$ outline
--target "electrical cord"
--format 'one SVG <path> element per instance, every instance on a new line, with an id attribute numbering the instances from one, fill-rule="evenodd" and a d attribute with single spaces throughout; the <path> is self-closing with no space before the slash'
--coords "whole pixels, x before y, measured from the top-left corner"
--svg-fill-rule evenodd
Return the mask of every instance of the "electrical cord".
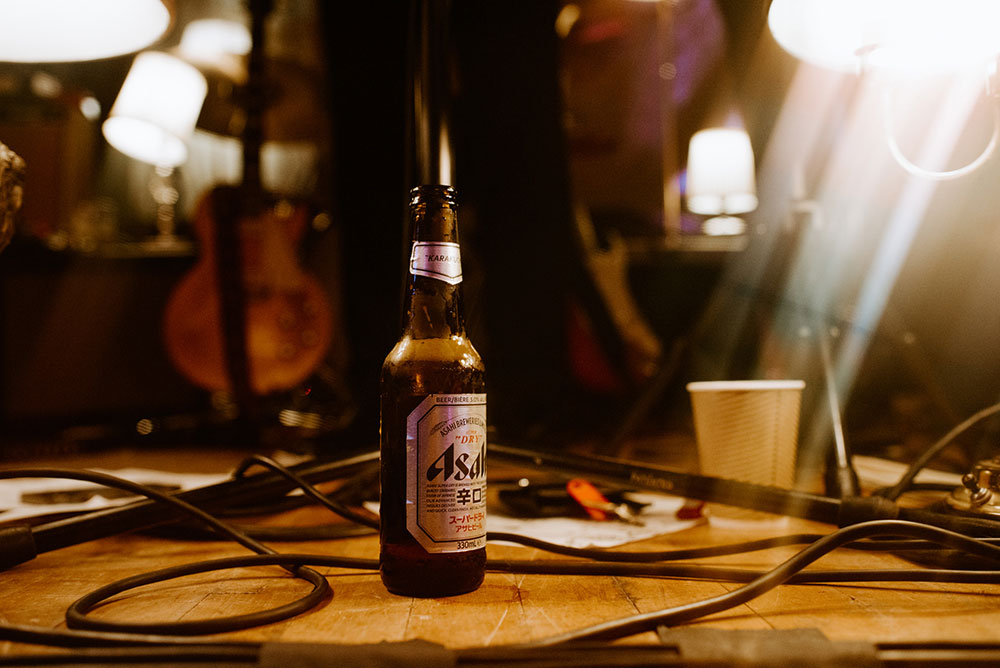
<path id="1" fill-rule="evenodd" d="M 871 534 L 894 535 L 913 532 L 936 543 L 962 549 L 993 561 L 1000 561 L 1000 547 L 948 531 L 913 523 L 894 520 L 882 520 L 839 530 L 841 539 L 826 546 L 831 537 L 826 536 L 800 552 L 777 569 L 764 572 L 740 568 L 668 563 L 635 565 L 581 562 L 518 560 L 490 560 L 487 566 L 491 571 L 557 575 L 649 576 L 751 583 L 768 582 L 770 587 L 750 593 L 754 597 L 780 583 L 801 584 L 911 581 L 985 583 L 1000 584 L 1000 570 L 890 569 L 837 571 L 801 571 L 805 566 L 831 551 Z M 72 627 L 112 633 L 162 634 L 165 629 L 178 634 L 210 634 L 270 623 L 273 612 L 268 611 L 239 616 L 174 624 L 139 624 L 92 620 L 85 614 L 109 598 L 134 588 L 194 574 L 227 569 L 272 565 L 317 566 L 371 570 L 378 570 L 377 560 L 310 554 L 286 553 L 266 555 L 244 555 L 204 561 L 184 566 L 172 567 L 120 580 L 104 586 L 73 603 L 67 611 L 67 623 Z M 737 605 L 749 599 L 738 599 L 725 607 Z M 914 527 L 928 531 L 914 531 Z"/>
<path id="2" fill-rule="evenodd" d="M 311 501 L 325 506 L 340 517 L 351 520 L 352 524 L 336 523 L 307 527 L 289 527 L 233 525 L 245 534 L 260 540 L 302 542 L 306 541 L 331 540 L 368 534 L 378 530 L 378 516 L 366 511 L 358 512 L 346 504 L 339 502 L 330 494 L 321 492 L 301 476 L 270 458 L 256 454 L 243 460 L 233 474 L 233 479 L 245 479 L 247 471 L 257 465 L 278 473 L 298 486 L 306 494 L 298 497 L 285 497 L 271 513 L 304 506 Z M 147 533 L 176 537 L 182 533 L 185 539 L 214 539 L 217 535 L 189 524 L 180 525 L 176 522 L 166 526 L 147 529 Z M 266 508 L 242 508 L 226 509 L 224 517 L 266 514 Z"/>
<path id="3" fill-rule="evenodd" d="M 956 488 L 956 484 L 952 483 L 926 482 L 910 482 L 900 494 L 923 492 L 935 492 L 950 493 Z M 884 498 L 887 493 L 893 488 L 891 487 L 885 487 L 872 490 L 871 494 L 874 496 L 880 496 Z"/>
<path id="4" fill-rule="evenodd" d="M 603 562 L 647 563 L 686 560 L 746 553 L 784 546 L 808 544 L 820 539 L 823 534 L 807 533 L 793 534 L 705 547 L 675 549 L 664 551 L 629 551 L 572 547 L 546 541 L 532 537 L 508 532 L 487 532 L 488 541 L 505 541 L 543 550 L 551 553 Z M 271 459 L 255 454 L 243 462 L 235 475 L 241 475 L 255 464 L 260 464 L 293 482 L 305 493 L 335 514 L 378 531 L 378 518 L 374 515 L 361 515 L 345 504 L 335 502 L 308 482 L 286 467 Z M 850 546 L 854 549 L 880 551 L 899 551 L 937 549 L 932 543 L 897 540 L 889 541 L 857 541 Z M 987 543 L 1000 543 L 1000 539 L 980 538 Z"/>
<path id="5" fill-rule="evenodd" d="M 224 668 L 257 664 L 261 649 L 258 644 L 239 646 L 214 643 L 210 645 L 189 647 L 172 644 L 167 646 L 136 649 L 132 648 L 79 648 L 74 651 L 72 657 L 68 662 L 66 654 L 40 654 L 13 656 L 0 656 L 0 666 L 46 666 L 119 665 L 132 667 L 163 665 L 171 667 L 182 665 L 203 665 L 215 668 Z"/>
<path id="6" fill-rule="evenodd" d="M 954 441 L 961 434 L 976 424 L 985 419 L 1000 412 L 1000 402 L 999 402 L 977 412 L 957 425 L 925 450 L 910 465 L 895 485 L 887 489 L 876 492 L 879 496 L 895 501 L 906 491 L 908 490 L 916 477 L 937 455 Z"/>
<path id="7" fill-rule="evenodd" d="M 22 477 L 60 478 L 84 481 L 128 491 L 174 507 L 184 513 L 194 517 L 230 539 L 260 555 L 277 555 L 276 551 L 200 509 L 176 497 L 113 475 L 92 471 L 51 468 L 28 468 L 0 472 L 0 480 Z M 210 622 L 200 626 L 201 622 L 182 622 L 157 624 L 155 632 L 167 635 L 173 634 L 184 635 L 195 633 L 209 633 L 235 630 L 261 624 L 279 621 L 311 609 L 330 596 L 333 590 L 323 575 L 311 569 L 280 564 L 291 574 L 312 584 L 313 588 L 309 593 L 295 602 L 278 607 L 266 612 L 232 617 Z M 67 616 L 67 626 L 71 628 L 86 628 L 129 632 L 129 624 L 121 624 L 116 627 L 89 620 L 81 613 Z M 214 631 L 199 631 L 200 627 L 218 629 Z M 86 605 L 79 605 L 76 612 L 87 609 Z M 174 572 L 182 573 L 185 569 L 179 566 Z M 84 604 L 89 599 L 84 596 Z"/>
<path id="8" fill-rule="evenodd" d="M 926 580 L 933 581 L 998 582 L 1000 570 L 957 571 L 944 569 L 833 571 L 801 571 L 822 555 L 844 546 L 895 547 L 905 544 L 909 549 L 927 549 L 934 545 L 958 549 L 994 562 L 1000 561 L 1000 547 L 990 542 L 922 524 L 896 520 L 883 520 L 853 525 L 826 535 L 800 534 L 722 546 L 649 553 L 567 548 L 513 534 L 491 533 L 491 540 L 516 540 L 522 544 L 589 559 L 599 563 L 492 560 L 489 565 L 492 571 L 674 577 L 728 580 L 747 584 L 727 594 L 678 607 L 600 624 L 525 645 L 535 647 L 585 640 L 619 638 L 663 625 L 678 624 L 739 605 L 781 584 L 790 583 Z M 171 503 L 211 525 L 215 529 L 258 553 L 163 569 L 111 583 L 77 600 L 67 612 L 68 631 L 52 631 L 13 626 L 0 626 L 0 639 L 75 647 L 132 644 L 154 645 L 185 640 L 174 636 L 220 632 L 269 623 L 315 606 L 320 583 L 314 582 L 314 595 L 277 609 L 226 618 L 169 624 L 126 624 L 94 620 L 86 614 L 110 597 L 133 588 L 196 573 L 251 566 L 280 565 L 299 577 L 309 572 L 308 565 L 376 570 L 377 560 L 302 554 L 278 554 L 196 508 L 166 495 L 108 475 L 58 469 L 26 469 L 0 472 L 0 477 L 63 477 L 123 488 L 163 503 Z M 690 559 L 793 544 L 809 543 L 806 547 L 774 569 L 766 572 L 693 564 L 653 563 L 681 559 Z M 305 480 L 295 481 L 311 497 L 339 515 L 347 506 L 331 502 Z M 240 467 L 240 476 L 256 464 L 285 475 L 291 472 L 269 459 L 253 457 Z M 874 542 L 875 536 L 894 539 Z M 328 588 L 325 578 L 317 575 Z"/>
<path id="9" fill-rule="evenodd" d="M 33 478 L 58 478 L 82 481 L 128 491 L 136 495 L 145 497 L 160 503 L 172 506 L 184 513 L 195 518 L 220 533 L 254 552 L 263 553 L 274 553 L 272 549 L 239 531 L 212 515 L 174 496 L 157 490 L 151 487 L 130 481 L 113 475 L 90 470 L 65 469 L 61 468 L 23 468 L 8 470 L 0 470 L 0 479 Z"/>
<path id="10" fill-rule="evenodd" d="M 342 557 L 327 558 L 314 555 L 272 553 L 240 556 L 199 562 L 181 566 L 175 566 L 119 580 L 99 588 L 72 603 L 66 613 L 67 627 L 118 633 L 194 635 L 215 634 L 259 626 L 279 621 L 312 609 L 326 597 L 311 595 L 269 610 L 217 618 L 184 622 L 146 624 L 100 620 L 88 617 L 87 613 L 109 598 L 135 588 L 200 573 L 235 568 L 274 565 L 299 567 L 301 577 L 315 584 L 314 592 L 321 587 L 310 574 L 328 584 L 325 577 L 313 569 L 301 567 L 309 565 L 338 566 L 346 568 L 377 569 L 377 561 Z"/>
<path id="11" fill-rule="evenodd" d="M 247 471 L 255 466 L 261 466 L 269 469 L 285 477 L 296 484 L 305 494 L 341 517 L 363 526 L 376 530 L 380 527 L 378 517 L 372 514 L 358 512 L 346 505 L 335 501 L 321 492 L 313 485 L 294 472 L 270 458 L 257 454 L 245 459 L 234 472 L 233 478 L 243 478 Z"/>
<path id="12" fill-rule="evenodd" d="M 722 595 L 666 609 L 610 621 L 521 645 L 525 647 L 542 647 L 589 640 L 613 640 L 655 629 L 660 626 L 675 626 L 743 604 L 789 580 L 792 576 L 832 550 L 858 539 L 881 535 L 907 535 L 966 550 L 973 554 L 1000 562 L 1000 547 L 987 544 L 954 532 L 921 524 L 896 520 L 878 520 L 842 528 L 821 538 L 771 570 L 740 587 Z"/>
<path id="13" fill-rule="evenodd" d="M 332 522 L 327 524 L 306 527 L 270 526 L 256 526 L 233 522 L 232 526 L 260 541 L 273 542 L 306 542 L 335 540 L 372 534 L 370 527 L 340 522 Z M 210 540 L 217 540 L 219 535 L 198 525 L 181 521 L 177 521 L 170 524 L 142 529 L 142 533 L 153 536 L 187 541 Z M 266 513 L 260 512 L 256 515 L 262 515 Z"/>
<path id="14" fill-rule="evenodd" d="M 653 577 L 743 583 L 749 582 L 763 575 L 763 571 L 731 567 L 700 564 L 678 564 L 674 563 L 630 565 L 618 563 L 598 563 L 534 560 L 489 560 L 486 568 L 491 571 L 525 574 L 596 576 Z M 787 580 L 787 584 L 801 584 L 881 582 L 953 582 L 991 584 L 1000 583 L 1000 570 L 936 569 L 924 568 L 917 571 L 905 569 L 812 570 L 796 574 Z"/>

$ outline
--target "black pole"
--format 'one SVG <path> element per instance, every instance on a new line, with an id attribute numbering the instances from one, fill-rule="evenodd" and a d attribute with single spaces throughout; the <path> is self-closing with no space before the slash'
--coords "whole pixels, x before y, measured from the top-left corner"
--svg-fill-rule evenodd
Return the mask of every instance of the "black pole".
<path id="1" fill-rule="evenodd" d="M 437 184 L 454 185 L 452 176 L 451 111 L 453 68 L 452 50 L 450 38 L 451 6 L 450 0 L 417 0 L 411 42 L 410 72 L 413 154 L 414 162 L 411 177 L 414 181 L 411 185 Z"/>

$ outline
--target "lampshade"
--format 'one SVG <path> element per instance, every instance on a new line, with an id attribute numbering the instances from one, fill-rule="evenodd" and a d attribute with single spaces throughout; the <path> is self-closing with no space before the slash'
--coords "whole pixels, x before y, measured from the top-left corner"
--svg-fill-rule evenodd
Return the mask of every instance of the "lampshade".
<path id="1" fill-rule="evenodd" d="M 194 20 L 185 27 L 179 47 L 186 58 L 210 60 L 222 54 L 247 55 L 251 47 L 251 35 L 248 26 L 235 21 L 213 18 Z"/>
<path id="2" fill-rule="evenodd" d="M 0 62 L 57 62 L 91 60 L 132 53 L 147 47 L 164 35 L 171 23 L 171 12 L 165 0 L 0 0 Z"/>
<path id="3" fill-rule="evenodd" d="M 1000 51 L 1000 3 L 995 0 L 773 0 L 768 15 L 769 28 L 776 41 L 788 52 L 806 62 L 835 70 L 854 71 L 861 65 L 872 68 L 930 72 L 956 68 L 995 59 Z"/>
<path id="4" fill-rule="evenodd" d="M 745 213 L 756 209 L 758 201 L 756 196 L 754 158 L 749 137 L 745 131 L 733 128 L 712 128 L 697 132 L 690 140 L 688 155 L 685 190 L 688 209 L 695 213 L 709 215 Z"/>
<path id="5" fill-rule="evenodd" d="M 176 167 L 187 159 L 187 143 L 193 132 L 207 92 L 207 80 L 196 68 L 169 54 L 158 52 L 143 52 L 136 57 L 103 128 L 104 135 L 111 145 L 133 158 L 161 167 Z"/>
<path id="6" fill-rule="evenodd" d="M 238 83 L 245 83 L 246 73 L 245 56 L 250 52 L 252 40 L 249 27 L 237 21 L 218 18 L 206 18 L 192 21 L 184 29 L 177 52 L 182 58 L 203 68 L 222 72 Z"/>

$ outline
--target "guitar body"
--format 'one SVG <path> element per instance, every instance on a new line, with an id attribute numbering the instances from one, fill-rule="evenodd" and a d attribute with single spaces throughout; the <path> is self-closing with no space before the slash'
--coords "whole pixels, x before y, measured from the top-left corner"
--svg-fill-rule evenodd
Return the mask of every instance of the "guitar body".
<path id="1" fill-rule="evenodd" d="M 246 360 L 250 388 L 257 396 L 290 389 L 303 382 L 322 363 L 331 342 L 334 316 L 328 298 L 319 283 L 300 266 L 295 251 L 308 222 L 308 211 L 285 200 L 268 201 L 258 214 L 231 221 L 218 221 L 218 211 L 234 209 L 219 205 L 219 201 L 238 197 L 238 190 L 231 188 L 215 188 L 199 206 L 193 222 L 201 245 L 199 260 L 193 269 L 181 279 L 168 300 L 164 316 L 164 331 L 166 350 L 175 367 L 194 384 L 210 391 L 232 390 L 224 332 L 222 295 L 226 287 L 221 284 L 217 248 L 219 224 L 233 224 L 239 240 L 240 255 L 234 258 L 242 281 L 240 298 L 244 308 Z"/>

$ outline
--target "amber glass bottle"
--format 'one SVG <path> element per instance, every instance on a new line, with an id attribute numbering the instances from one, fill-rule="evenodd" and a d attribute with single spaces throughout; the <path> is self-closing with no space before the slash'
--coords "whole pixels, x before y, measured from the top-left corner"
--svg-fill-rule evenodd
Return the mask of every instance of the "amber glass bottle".
<path id="1" fill-rule="evenodd" d="M 385 587 L 397 594 L 426 597 L 453 595 L 475 590 L 483 580 L 486 557 L 486 413 L 485 370 L 480 356 L 466 336 L 462 299 L 462 278 L 455 190 L 447 186 L 431 185 L 412 189 L 409 212 L 413 232 L 402 336 L 385 360 L 381 373 L 380 398 L 381 492 L 380 571 Z"/>

